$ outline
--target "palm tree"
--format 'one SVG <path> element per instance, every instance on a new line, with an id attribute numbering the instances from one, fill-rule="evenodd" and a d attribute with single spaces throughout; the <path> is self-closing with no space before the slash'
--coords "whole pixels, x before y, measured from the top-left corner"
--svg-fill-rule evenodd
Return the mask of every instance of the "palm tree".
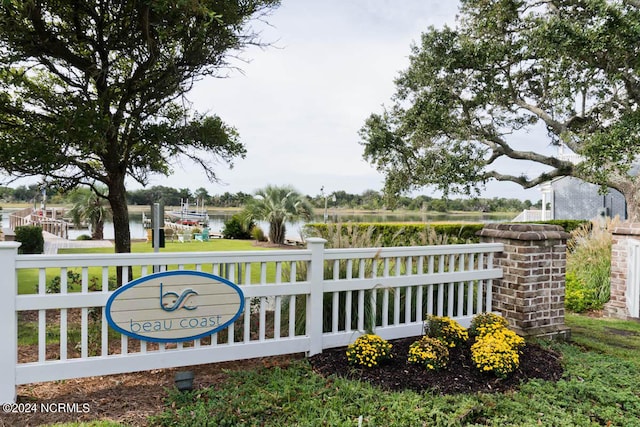
<path id="1" fill-rule="evenodd" d="M 92 240 L 102 240 L 104 237 L 104 221 L 109 218 L 111 214 L 106 204 L 106 200 L 100 188 L 82 189 L 76 191 L 72 197 L 74 205 L 70 210 L 69 214 L 75 226 L 78 227 L 84 222 L 88 223 L 90 227 Z"/>
<path id="2" fill-rule="evenodd" d="M 278 186 L 268 186 L 256 191 L 254 198 L 248 201 L 243 211 L 243 215 L 246 220 L 261 220 L 268 221 L 270 226 L 269 235 L 269 240 L 275 244 L 283 244 L 285 237 L 286 230 L 285 221 L 295 221 L 301 218 L 310 220 L 313 209 L 307 198 L 302 195 L 290 186 L 276 187 Z"/>

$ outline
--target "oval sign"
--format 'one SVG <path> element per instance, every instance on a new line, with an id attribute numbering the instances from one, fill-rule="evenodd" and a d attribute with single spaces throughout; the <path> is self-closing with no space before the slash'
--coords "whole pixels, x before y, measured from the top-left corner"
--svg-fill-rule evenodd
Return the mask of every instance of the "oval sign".
<path id="1" fill-rule="evenodd" d="M 156 342 L 178 342 L 198 339 L 212 334 L 230 325 L 240 316 L 244 309 L 244 296 L 242 290 L 235 284 L 221 277 L 199 271 L 177 270 L 148 275 L 128 283 L 115 291 L 108 300 L 106 306 L 106 315 L 109 325 L 120 333 L 140 340 Z"/>

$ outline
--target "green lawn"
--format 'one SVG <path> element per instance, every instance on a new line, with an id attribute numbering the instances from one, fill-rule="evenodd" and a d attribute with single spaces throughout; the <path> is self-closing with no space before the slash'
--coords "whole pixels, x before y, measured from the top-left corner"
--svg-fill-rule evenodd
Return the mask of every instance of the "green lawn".
<path id="1" fill-rule="evenodd" d="M 182 252 L 253 251 L 270 250 L 266 248 L 255 246 L 252 240 L 213 239 L 207 242 L 194 241 L 185 243 L 173 242 L 166 242 L 166 248 L 160 248 L 160 252 Z M 38 276 L 38 269 L 31 269 L 18 271 L 18 294 L 29 294 L 37 292 Z M 58 250 L 62 254 L 113 253 L 113 248 L 71 248 Z M 132 253 L 152 253 L 153 249 L 150 243 L 142 242 L 132 242 Z M 60 275 L 60 269 L 48 269 L 46 273 L 46 282 L 50 283 L 55 277 Z M 258 282 L 260 278 L 260 271 L 258 266 L 252 266 L 252 283 Z M 89 277 L 100 278 L 102 273 L 99 267 L 89 268 Z M 275 276 L 275 265 L 269 264 L 267 270 L 267 278 L 272 281 Z M 79 286 L 69 285 L 69 292 L 79 291 Z M 138 267 L 133 269 L 135 277 L 139 275 L 140 268 Z M 115 268 L 111 268 L 109 275 L 115 278 Z M 185 265 L 185 269 L 193 269 L 196 265 Z"/>
<path id="2" fill-rule="evenodd" d="M 286 367 L 259 368 L 227 372 L 226 378 L 210 388 L 185 393 L 157 391 L 167 395 L 165 412 L 151 418 L 151 425 L 210 426 L 437 426 L 614 426 L 627 427 L 640 426 L 640 375 L 638 355 L 640 351 L 640 323 L 569 315 L 566 320 L 573 333 L 573 343 L 541 342 L 562 354 L 565 375 L 559 382 L 531 381 L 522 385 L 518 391 L 501 394 L 465 394 L 444 396 L 427 393 L 403 392 L 386 392 L 364 383 L 336 378 L 324 378 L 314 373 L 306 361 L 299 360 Z M 118 425 L 119 424 L 66 424 L 70 426 Z"/>

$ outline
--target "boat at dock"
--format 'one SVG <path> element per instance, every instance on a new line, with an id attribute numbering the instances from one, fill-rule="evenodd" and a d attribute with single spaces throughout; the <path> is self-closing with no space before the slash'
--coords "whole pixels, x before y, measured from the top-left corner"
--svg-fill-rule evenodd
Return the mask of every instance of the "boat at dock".
<path id="1" fill-rule="evenodd" d="M 203 202 L 196 201 L 196 205 L 195 210 L 191 208 L 188 200 L 181 200 L 181 205 L 179 210 L 172 210 L 165 212 L 165 216 L 177 223 L 185 225 L 206 225 L 209 221 L 209 216 L 206 210 Z"/>

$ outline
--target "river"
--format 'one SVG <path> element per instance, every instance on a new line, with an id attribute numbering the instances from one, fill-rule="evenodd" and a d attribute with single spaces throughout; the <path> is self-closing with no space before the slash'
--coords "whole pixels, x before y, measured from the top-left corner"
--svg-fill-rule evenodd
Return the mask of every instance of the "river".
<path id="1" fill-rule="evenodd" d="M 508 221 L 515 217 L 518 213 L 488 213 L 484 214 L 462 213 L 451 214 L 447 213 L 436 213 L 432 212 L 426 213 L 412 212 L 404 213 L 356 212 L 349 210 L 329 210 L 326 218 L 330 222 L 430 222 L 453 221 L 474 222 L 497 222 Z M 216 234 L 222 232 L 224 225 L 236 212 L 209 209 L 209 229 Z M 146 238 L 146 231 L 143 226 L 141 212 L 131 212 L 130 218 L 131 239 L 137 239 Z M 300 238 L 305 222 L 299 221 L 294 223 L 286 223 L 288 238 Z M 104 232 L 105 239 L 114 239 L 114 234 L 112 222 L 106 222 Z M 16 209 L 3 209 L 2 214 L 2 227 L 9 227 L 9 214 Z M 69 238 L 74 239 L 83 234 L 90 234 L 87 229 L 71 229 L 69 233 Z M 258 224 L 267 235 L 269 228 L 268 223 L 260 220 Z M 311 222 L 324 222 L 324 213 L 313 217 Z"/>

